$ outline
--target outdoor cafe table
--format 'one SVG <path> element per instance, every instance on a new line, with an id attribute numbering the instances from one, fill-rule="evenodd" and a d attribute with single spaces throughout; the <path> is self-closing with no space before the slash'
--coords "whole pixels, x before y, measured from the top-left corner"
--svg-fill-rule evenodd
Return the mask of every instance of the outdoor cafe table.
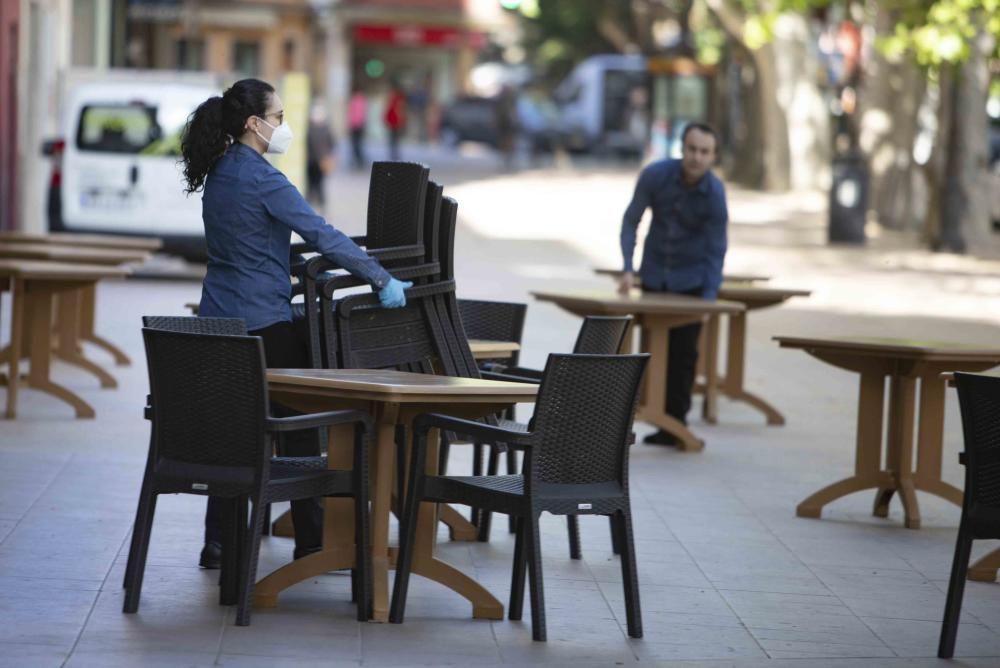
<path id="1" fill-rule="evenodd" d="M 95 416 L 94 409 L 76 394 L 52 381 L 49 374 L 53 350 L 51 345 L 53 304 L 56 296 L 93 287 L 102 279 L 124 277 L 130 272 L 127 268 L 96 265 L 46 262 L 27 260 L 0 259 L 0 289 L 10 289 L 12 296 L 12 309 L 10 343 L 2 355 L 2 361 L 8 362 L 6 418 L 16 418 L 18 392 L 20 381 L 19 364 L 23 353 L 29 353 L 30 370 L 27 376 L 27 386 L 46 392 L 70 404 L 78 417 L 90 418 Z M 73 355 L 83 334 L 80 320 L 68 319 L 59 323 L 60 346 L 66 347 L 58 354 L 73 361 Z M 85 366 L 86 362 L 82 357 L 76 363 Z"/>
<path id="2" fill-rule="evenodd" d="M 634 289 L 627 295 L 620 295 L 613 289 L 557 292 L 553 291 L 532 291 L 532 295 L 540 301 L 553 303 L 563 309 L 578 316 L 599 315 L 633 315 L 637 326 L 641 327 L 640 348 L 651 355 L 644 381 L 637 417 L 662 429 L 677 437 L 683 450 L 701 450 L 705 445 L 685 425 L 666 413 L 665 381 L 668 373 L 669 329 L 697 322 L 716 314 L 729 314 L 743 311 L 745 307 L 741 304 L 725 301 L 711 301 L 683 295 L 644 292 Z M 714 368 L 706 375 L 713 392 L 716 374 Z M 717 346 L 717 341 L 712 340 L 707 345 Z"/>
<path id="3" fill-rule="evenodd" d="M 386 370 L 320 369 L 268 369 L 267 376 L 272 400 L 300 411 L 313 412 L 352 408 L 370 411 L 377 425 L 371 462 L 371 539 L 374 585 L 374 621 L 385 622 L 388 617 L 389 589 L 388 574 L 396 556 L 396 548 L 389 548 L 389 523 L 394 487 L 395 434 L 397 425 L 409 426 L 416 414 L 436 412 L 472 419 L 496 413 L 518 402 L 533 402 L 538 386 L 530 384 L 442 376 Z M 354 567 L 353 501 L 349 499 L 325 499 L 323 550 L 285 565 L 258 582 L 255 592 L 256 607 L 276 607 L 278 594 L 297 582 L 330 571 Z M 435 504 L 422 504 L 419 515 L 412 571 L 443 584 L 471 601 L 475 618 L 503 619 L 503 605 L 474 579 L 433 555 L 437 524 Z M 328 461 L 330 468 L 351 468 L 351 436 L 342 432 L 331 434 Z M 437 431 L 428 436 L 427 473 L 437 472 Z"/>
<path id="4" fill-rule="evenodd" d="M 785 424 L 785 418 L 778 410 L 763 398 L 745 389 L 746 344 L 747 338 L 747 316 L 749 312 L 781 304 L 794 297 L 805 297 L 811 295 L 810 291 L 757 285 L 770 279 L 762 276 L 725 274 L 718 294 L 719 299 L 743 304 L 747 310 L 725 314 L 728 318 L 725 374 L 714 383 L 708 383 L 708 369 L 718 369 L 719 351 L 717 345 L 709 345 L 709 341 L 718 341 L 721 313 L 709 316 L 703 336 L 702 354 L 699 359 L 700 370 L 707 382 L 695 384 L 694 392 L 703 394 L 702 415 L 704 420 L 712 425 L 718 422 L 718 393 L 732 400 L 746 403 L 764 414 L 768 425 L 779 426 Z M 621 276 L 621 271 L 596 268 L 595 273 L 612 276 Z"/>
<path id="5" fill-rule="evenodd" d="M 60 244 L 70 246 L 146 251 L 150 252 L 158 250 L 163 246 L 161 239 L 150 237 L 134 237 L 122 235 L 82 234 L 63 232 L 35 233 L 19 231 L 0 231 L 0 242 L 39 244 Z"/>
<path id="6" fill-rule="evenodd" d="M 942 373 L 948 371 L 982 371 L 1000 364 L 1000 348 L 959 343 L 872 337 L 798 337 L 781 336 L 773 338 L 784 348 L 800 349 L 831 365 L 860 374 L 855 463 L 855 474 L 818 490 L 797 506 L 796 514 L 801 517 L 818 518 L 826 504 L 851 493 L 876 488 L 873 515 L 887 518 L 890 499 L 898 491 L 904 509 L 905 527 L 920 529 L 920 516 L 916 490 L 929 492 L 958 505 L 962 504 L 962 491 L 942 480 L 941 470 L 946 381 Z M 889 390 L 885 465 L 882 469 L 883 404 L 886 376 L 889 380 Z M 917 421 L 916 442 L 916 469 L 913 464 L 914 422 L 915 412 Z M 919 402 L 915 398 L 918 380 L 920 384 Z"/>

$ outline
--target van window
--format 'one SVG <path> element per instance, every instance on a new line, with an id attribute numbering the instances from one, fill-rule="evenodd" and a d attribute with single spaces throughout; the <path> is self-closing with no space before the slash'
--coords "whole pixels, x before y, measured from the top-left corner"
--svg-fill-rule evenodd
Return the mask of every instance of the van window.
<path id="1" fill-rule="evenodd" d="M 83 108 L 77 135 L 77 148 L 82 151 L 159 156 L 180 156 L 180 138 L 186 118 L 186 113 L 166 114 L 163 119 L 165 128 L 158 121 L 158 109 L 154 106 L 134 103 L 118 105 L 90 105 Z"/>

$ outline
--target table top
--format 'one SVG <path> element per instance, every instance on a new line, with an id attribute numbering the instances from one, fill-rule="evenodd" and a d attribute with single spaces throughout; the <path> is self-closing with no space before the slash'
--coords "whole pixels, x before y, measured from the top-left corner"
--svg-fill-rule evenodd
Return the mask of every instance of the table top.
<path id="1" fill-rule="evenodd" d="M 63 232 L 37 233 L 18 231 L 1 231 L 0 236 L 0 242 L 43 244 L 61 244 L 73 246 L 148 251 L 155 251 L 162 247 L 162 240 L 158 238 L 144 237 L 134 237 L 119 235 L 85 234 L 78 234 Z"/>
<path id="2" fill-rule="evenodd" d="M 939 341 L 885 337 L 860 336 L 812 337 L 778 336 L 772 338 L 779 343 L 781 347 L 803 349 L 820 349 L 836 352 L 850 352 L 862 354 L 913 359 L 971 359 L 1000 360 L 1000 343 L 996 346 L 950 341 Z"/>
<path id="3" fill-rule="evenodd" d="M 770 280 L 770 276 L 752 274 L 732 273 L 725 272 L 723 275 L 723 282 L 742 283 L 746 283 L 765 282 Z M 606 268 L 595 268 L 595 274 L 604 275 L 615 277 L 619 277 L 624 273 L 622 270 Z M 636 281 L 639 274 L 635 273 Z"/>
<path id="4" fill-rule="evenodd" d="M 98 280 L 106 278 L 123 278 L 132 272 L 128 267 L 94 264 L 59 262 L 52 262 L 37 260 L 8 259 L 0 258 L 0 276 L 36 280 Z"/>
<path id="5" fill-rule="evenodd" d="M 574 307 L 580 309 L 592 309 L 595 314 L 602 313 L 664 315 L 706 315 L 718 313 L 736 313 L 746 310 L 743 304 L 727 301 L 710 301 L 696 297 L 666 293 L 650 293 L 634 289 L 627 295 L 621 295 L 612 287 L 604 289 L 557 291 L 531 291 L 532 296 L 541 301 L 549 301 L 564 307 Z"/>
<path id="6" fill-rule="evenodd" d="M 329 391 L 345 397 L 351 396 L 403 403 L 425 403 L 433 401 L 464 402 L 472 403 L 501 400 L 512 402 L 533 402 L 539 386 L 533 384 L 424 374 L 389 370 L 359 369 L 267 369 L 267 380 L 272 389 L 278 386 L 285 388 L 292 386 Z"/>
<path id="7" fill-rule="evenodd" d="M 0 241 L 0 257 L 96 264 L 119 264 L 131 262 L 141 262 L 149 256 L 145 250 L 131 249 L 120 249 L 88 247 L 82 247 L 49 243 L 21 243 Z"/>
<path id="8" fill-rule="evenodd" d="M 775 299 L 784 300 L 794 297 L 807 297 L 811 295 L 811 291 L 807 290 L 776 287 L 770 286 L 759 286 L 748 283 L 729 283 L 725 282 L 720 286 L 719 297 L 724 300 L 741 301 L 750 301 L 762 299 Z"/>
<path id="9" fill-rule="evenodd" d="M 518 351 L 522 348 L 518 342 L 473 339 L 469 339 L 469 345 L 474 356 L 505 356 Z"/>

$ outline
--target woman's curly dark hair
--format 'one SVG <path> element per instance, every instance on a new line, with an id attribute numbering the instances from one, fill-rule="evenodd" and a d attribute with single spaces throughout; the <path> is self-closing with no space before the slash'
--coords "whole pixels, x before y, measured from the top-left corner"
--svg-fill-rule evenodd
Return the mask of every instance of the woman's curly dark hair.
<path id="1" fill-rule="evenodd" d="M 243 79 L 232 85 L 221 97 L 214 96 L 202 103 L 190 116 L 183 133 L 181 147 L 184 177 L 186 184 L 185 192 L 189 194 L 202 190 L 206 178 L 215 163 L 233 142 L 244 133 L 246 121 L 251 116 L 264 117 L 269 97 L 275 91 L 271 85 L 257 79 Z"/>

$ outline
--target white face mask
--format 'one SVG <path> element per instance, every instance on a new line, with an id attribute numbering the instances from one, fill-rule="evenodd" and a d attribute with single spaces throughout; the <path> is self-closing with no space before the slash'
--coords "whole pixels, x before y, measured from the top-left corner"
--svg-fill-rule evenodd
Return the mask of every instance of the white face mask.
<path id="1" fill-rule="evenodd" d="M 276 127 L 271 125 L 261 118 L 260 120 L 266 125 L 273 130 L 270 140 L 269 140 L 255 130 L 255 132 L 259 138 L 266 142 L 265 152 L 273 154 L 282 154 L 286 152 L 290 145 L 293 139 L 293 132 L 285 121 Z"/>

